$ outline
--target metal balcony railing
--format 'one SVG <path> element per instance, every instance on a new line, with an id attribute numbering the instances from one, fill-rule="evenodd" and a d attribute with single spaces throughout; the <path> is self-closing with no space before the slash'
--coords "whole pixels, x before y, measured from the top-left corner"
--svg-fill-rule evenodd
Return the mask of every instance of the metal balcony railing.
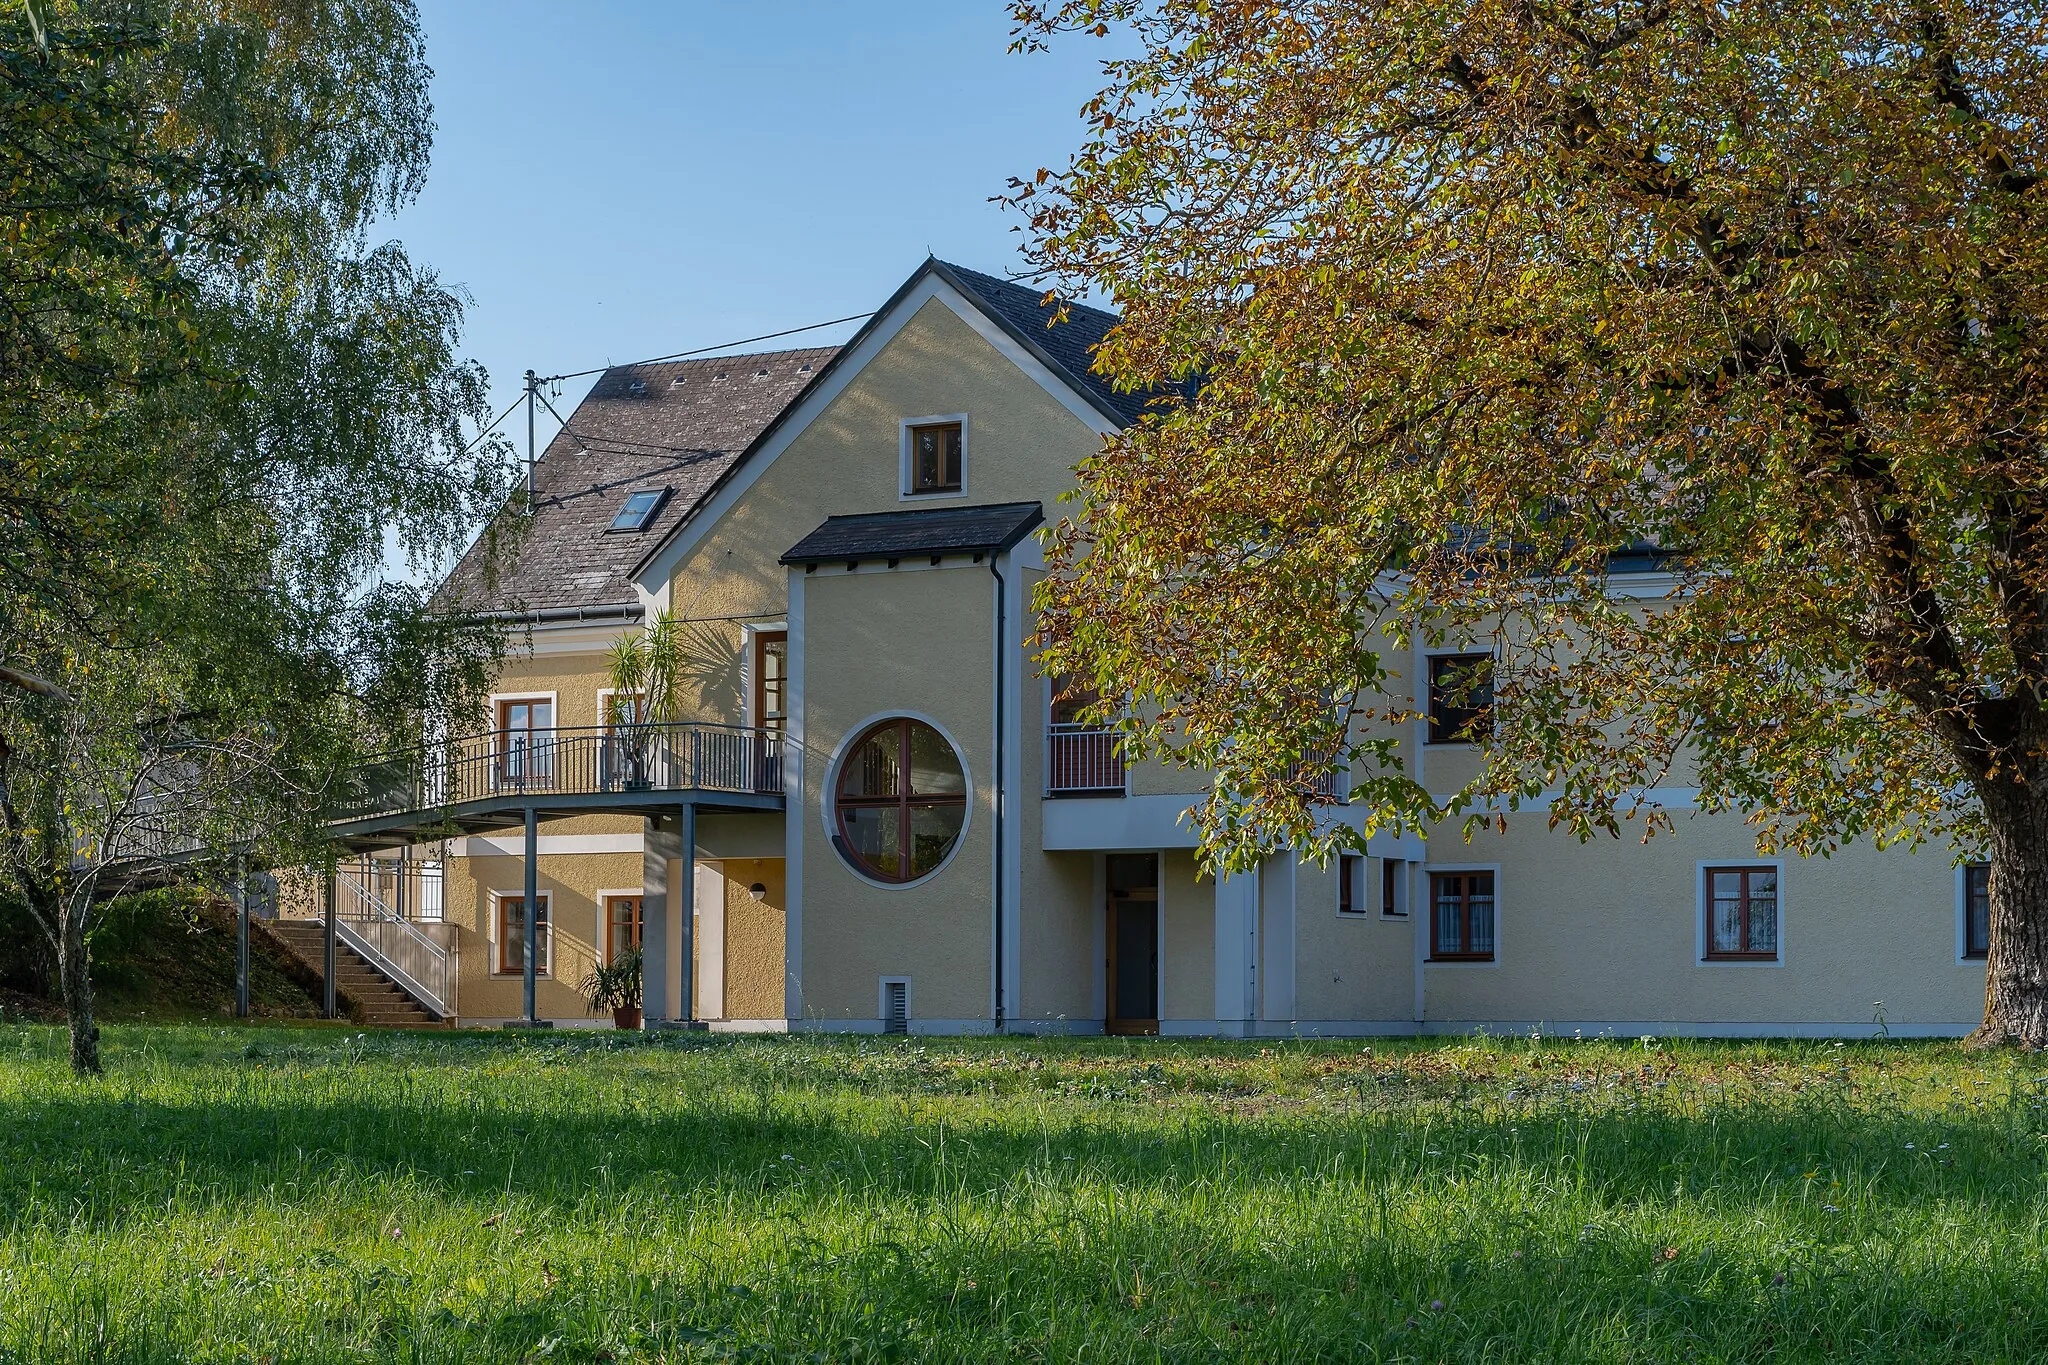
<path id="1" fill-rule="evenodd" d="M 1122 748 L 1116 731 L 1107 727 L 1057 722 L 1048 724 L 1047 794 L 1052 795 L 1124 795 L 1126 788 L 1126 770 Z"/>
<path id="2" fill-rule="evenodd" d="M 456 971 L 450 951 L 410 920 L 392 900 L 438 911 L 442 903 L 440 864 L 365 857 L 340 863 L 336 869 L 336 934 L 420 1003 L 444 1019 L 455 1014 Z"/>
<path id="3" fill-rule="evenodd" d="M 774 731 L 700 723 L 648 724 L 626 726 L 494 731 L 373 759 L 351 773 L 330 807 L 330 819 L 343 822 L 418 810 L 441 809 L 496 797 L 604 794 L 614 792 L 690 790 L 777 795 L 783 791 L 781 736 Z"/>

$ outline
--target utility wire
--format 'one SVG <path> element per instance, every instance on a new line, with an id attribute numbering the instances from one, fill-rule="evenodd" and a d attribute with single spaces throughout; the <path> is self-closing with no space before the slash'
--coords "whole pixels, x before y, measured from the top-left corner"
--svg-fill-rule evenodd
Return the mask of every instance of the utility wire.
<path id="1" fill-rule="evenodd" d="M 861 321 L 874 315 L 869 311 L 840 318 L 661 356 L 622 363 L 631 366 L 654 364 L 701 355 L 734 347 L 814 331 L 848 322 Z M 600 374 L 619 365 L 607 365 L 579 371 L 541 377 L 538 382 L 548 383 Z"/>
<path id="2" fill-rule="evenodd" d="M 480 429 L 476 436 L 466 443 L 460 453 L 465 455 L 502 423 L 526 399 L 523 391 L 520 397 L 514 399 L 511 404 L 489 423 Z"/>

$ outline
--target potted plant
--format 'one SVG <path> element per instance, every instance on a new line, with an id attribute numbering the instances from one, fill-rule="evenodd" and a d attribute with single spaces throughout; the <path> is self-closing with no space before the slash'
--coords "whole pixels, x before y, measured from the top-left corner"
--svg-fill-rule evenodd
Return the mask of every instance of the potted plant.
<path id="1" fill-rule="evenodd" d="M 623 1030 L 639 1029 L 642 1021 L 642 955 L 636 946 L 620 954 L 611 962 L 598 964 L 582 982 L 580 988 L 593 1012 L 611 1011 L 617 1028 Z"/>
<path id="2" fill-rule="evenodd" d="M 611 650 L 608 669 L 612 692 L 606 722 L 609 777 L 628 790 L 645 790 L 653 785 L 656 739 L 681 717 L 684 652 L 684 624 L 665 609 L 657 613 L 644 630 L 617 640 Z"/>

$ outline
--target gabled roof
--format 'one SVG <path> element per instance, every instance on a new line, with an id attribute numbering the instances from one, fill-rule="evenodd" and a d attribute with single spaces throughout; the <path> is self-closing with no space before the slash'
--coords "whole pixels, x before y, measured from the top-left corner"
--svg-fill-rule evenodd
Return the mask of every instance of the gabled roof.
<path id="1" fill-rule="evenodd" d="M 781 564 L 815 565 L 957 554 L 995 554 L 1013 547 L 1044 520 L 1041 503 L 1024 502 L 832 516 L 781 556 Z"/>
<path id="2" fill-rule="evenodd" d="M 1149 394 L 1118 394 L 1109 383 L 1090 371 L 1094 350 L 1119 319 L 1113 312 L 1069 303 L 1065 320 L 1057 321 L 1060 306 L 1044 304 L 1045 291 L 978 272 L 928 257 L 801 391 L 791 397 L 783 411 L 763 429 L 748 448 L 720 471 L 717 481 L 650 543 L 631 568 L 630 577 L 638 579 L 695 517 L 695 513 L 777 436 L 810 391 L 828 382 L 835 371 L 861 349 L 863 343 L 927 277 L 936 275 L 1039 361 L 1089 407 L 1115 426 L 1129 426 L 1145 409 Z"/>
<path id="3" fill-rule="evenodd" d="M 1065 303 L 1065 318 L 1060 321 L 1061 302 L 1045 303 L 1046 290 L 995 277 L 934 259 L 928 263 L 939 275 L 981 305 L 1000 324 L 1103 413 L 1121 425 L 1128 425 L 1142 415 L 1152 395 L 1144 393 L 1121 393 L 1091 369 L 1095 350 L 1120 320 L 1116 314 L 1073 302 Z"/>
<path id="4" fill-rule="evenodd" d="M 646 551 L 678 527 L 788 403 L 826 369 L 838 348 L 828 347 L 610 368 L 602 375 L 537 462 L 534 513 L 494 585 L 484 583 L 485 553 L 481 542 L 471 547 L 436 594 L 449 610 L 533 613 L 613 606 L 638 610 L 640 599 L 629 572 Z M 648 526 L 637 532 L 607 531 L 627 497 L 635 491 L 673 489 Z"/>

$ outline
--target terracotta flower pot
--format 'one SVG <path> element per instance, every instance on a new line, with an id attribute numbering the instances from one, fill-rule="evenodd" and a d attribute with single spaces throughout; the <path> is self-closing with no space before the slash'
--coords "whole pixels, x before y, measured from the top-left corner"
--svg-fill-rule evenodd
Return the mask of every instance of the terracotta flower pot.
<path id="1" fill-rule="evenodd" d="M 622 1007 L 615 1009 L 613 1013 L 616 1028 L 622 1030 L 638 1030 L 642 1024 L 642 1009 L 637 1007 Z"/>

